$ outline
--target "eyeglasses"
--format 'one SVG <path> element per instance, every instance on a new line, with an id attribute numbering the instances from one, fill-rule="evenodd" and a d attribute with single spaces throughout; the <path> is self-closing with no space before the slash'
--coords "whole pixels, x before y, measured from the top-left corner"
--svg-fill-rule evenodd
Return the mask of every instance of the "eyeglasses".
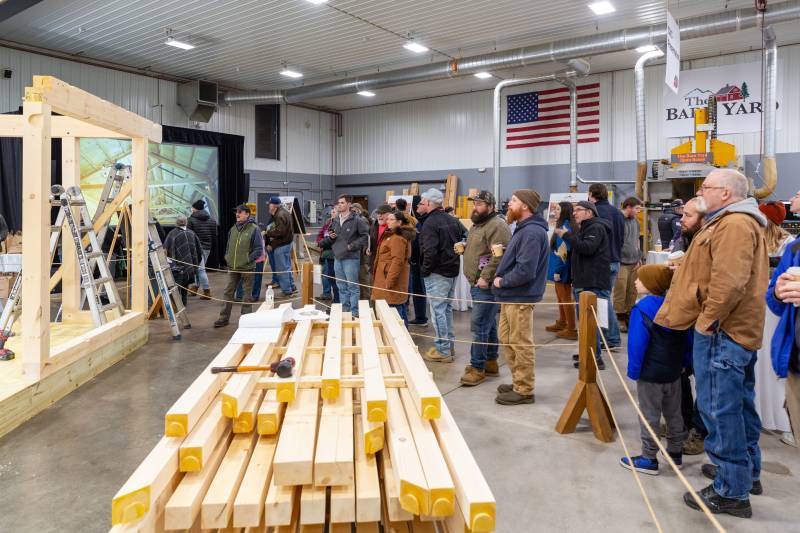
<path id="1" fill-rule="evenodd" d="M 724 189 L 727 187 L 723 186 L 708 186 L 704 184 L 700 186 L 699 191 L 704 191 L 712 189 Z"/>
<path id="2" fill-rule="evenodd" d="M 573 212 L 579 212 L 590 211 L 586 208 L 580 207 L 575 207 L 577 208 L 573 208 Z"/>

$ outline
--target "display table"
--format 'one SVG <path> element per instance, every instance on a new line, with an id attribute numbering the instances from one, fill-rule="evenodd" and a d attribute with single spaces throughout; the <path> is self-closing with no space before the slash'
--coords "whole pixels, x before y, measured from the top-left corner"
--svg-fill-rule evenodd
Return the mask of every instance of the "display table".
<path id="1" fill-rule="evenodd" d="M 759 414 L 764 429 L 786 432 L 791 430 L 787 412 L 784 407 L 785 393 L 785 379 L 778 378 L 772 366 L 771 353 L 771 342 L 780 318 L 767 309 L 765 319 L 762 349 L 758 350 L 755 368 L 755 407 Z"/>
<path id="2" fill-rule="evenodd" d="M 670 252 L 666 251 L 656 251 L 652 250 L 647 252 L 647 264 L 662 264 L 667 263 Z"/>
<path id="3" fill-rule="evenodd" d="M 463 272 L 464 260 L 462 254 L 460 257 L 460 270 L 454 286 L 454 297 L 457 301 L 452 302 L 453 309 L 459 311 L 466 311 L 472 307 L 471 290 L 470 284 Z"/>

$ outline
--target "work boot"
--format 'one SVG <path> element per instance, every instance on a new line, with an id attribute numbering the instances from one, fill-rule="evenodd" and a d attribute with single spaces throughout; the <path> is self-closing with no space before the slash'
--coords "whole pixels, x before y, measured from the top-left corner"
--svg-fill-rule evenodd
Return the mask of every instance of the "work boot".
<path id="1" fill-rule="evenodd" d="M 696 429 L 692 428 L 683 444 L 683 453 L 686 455 L 698 455 L 704 452 L 704 439 Z"/>
<path id="2" fill-rule="evenodd" d="M 562 330 L 566 327 L 566 323 L 562 321 L 558 320 L 555 323 L 550 325 L 545 328 L 546 331 L 551 332 L 557 332 Z"/>
<path id="3" fill-rule="evenodd" d="M 603 359 L 601 358 L 596 358 L 596 362 L 598 370 L 605 370 L 605 364 Z M 573 364 L 574 368 L 579 368 L 579 362 L 580 361 L 576 360 Z M 575 359 L 576 356 L 572 357 Z"/>
<path id="4" fill-rule="evenodd" d="M 464 375 L 460 379 L 461 384 L 468 386 L 475 386 L 485 380 L 485 371 L 474 368 L 471 366 L 466 366 Z"/>
<path id="5" fill-rule="evenodd" d="M 210 300 L 211 298 L 211 293 L 210 289 L 203 289 L 202 291 L 202 295 L 200 298 L 203 300 Z"/>
<path id="6" fill-rule="evenodd" d="M 698 495 L 713 514 L 719 514 L 724 513 L 741 518 L 752 518 L 752 510 L 749 499 L 741 500 L 723 497 L 716 493 L 712 484 L 699 491 Z M 685 492 L 683 498 L 686 505 L 696 510 L 702 510 L 690 492 Z"/>
<path id="7" fill-rule="evenodd" d="M 498 393 L 505 393 L 513 391 L 513 385 L 511 384 L 500 384 L 502 385 L 498 385 L 497 390 Z"/>
<path id="8" fill-rule="evenodd" d="M 187 287 L 187 290 L 189 294 L 189 296 L 196 296 L 198 291 L 198 289 L 197 285 L 192 284 Z"/>
<path id="9" fill-rule="evenodd" d="M 702 465 L 701 470 L 704 476 L 712 480 L 715 480 L 718 471 L 718 467 L 716 465 L 707 463 Z M 752 486 L 749 493 L 753 495 L 759 495 L 763 494 L 763 487 L 759 479 L 752 482 Z"/>
<path id="10" fill-rule="evenodd" d="M 431 348 L 423 355 L 423 359 L 430 362 L 451 363 L 454 361 L 454 357 L 446 355 L 440 352 L 435 348 Z"/>
<path id="11" fill-rule="evenodd" d="M 512 405 L 531 404 L 535 402 L 534 394 L 526 395 L 520 394 L 513 390 L 501 393 L 496 396 L 496 403 L 503 405 Z"/>
<path id="12" fill-rule="evenodd" d="M 224 318 L 220 318 L 214 322 L 213 325 L 214 328 L 218 328 L 227 326 L 229 324 L 229 320 Z"/>
<path id="13" fill-rule="evenodd" d="M 484 371 L 486 376 L 499 376 L 499 368 L 497 359 L 486 360 Z"/>
<path id="14" fill-rule="evenodd" d="M 577 330 L 573 329 L 571 330 L 567 329 L 563 329 L 556 332 L 555 335 L 558 338 L 569 340 L 578 340 L 578 335 Z"/>

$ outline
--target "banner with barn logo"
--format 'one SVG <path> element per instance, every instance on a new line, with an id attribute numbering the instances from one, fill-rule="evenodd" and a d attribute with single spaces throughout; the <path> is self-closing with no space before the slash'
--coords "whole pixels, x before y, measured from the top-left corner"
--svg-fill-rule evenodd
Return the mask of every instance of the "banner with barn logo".
<path id="1" fill-rule="evenodd" d="M 727 134 L 757 132 L 761 130 L 762 112 L 762 87 L 761 62 L 755 62 L 684 71 L 680 72 L 680 89 L 677 94 L 665 86 L 663 92 L 662 124 L 665 137 L 689 137 L 694 135 L 694 108 L 706 107 L 708 96 L 714 94 L 717 98 L 718 134 Z M 781 104 L 782 98 L 781 61 L 778 65 L 777 108 L 777 128 L 781 129 L 782 117 Z"/>

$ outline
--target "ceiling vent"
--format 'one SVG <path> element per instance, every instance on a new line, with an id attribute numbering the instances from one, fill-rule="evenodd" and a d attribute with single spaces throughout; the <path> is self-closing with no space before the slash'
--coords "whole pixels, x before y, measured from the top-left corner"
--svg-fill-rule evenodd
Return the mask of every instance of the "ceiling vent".
<path id="1" fill-rule="evenodd" d="M 217 108 L 218 102 L 218 88 L 216 83 L 200 80 L 185 83 L 178 86 L 178 102 L 185 112 L 191 121 L 207 123 L 210 119 Z"/>

